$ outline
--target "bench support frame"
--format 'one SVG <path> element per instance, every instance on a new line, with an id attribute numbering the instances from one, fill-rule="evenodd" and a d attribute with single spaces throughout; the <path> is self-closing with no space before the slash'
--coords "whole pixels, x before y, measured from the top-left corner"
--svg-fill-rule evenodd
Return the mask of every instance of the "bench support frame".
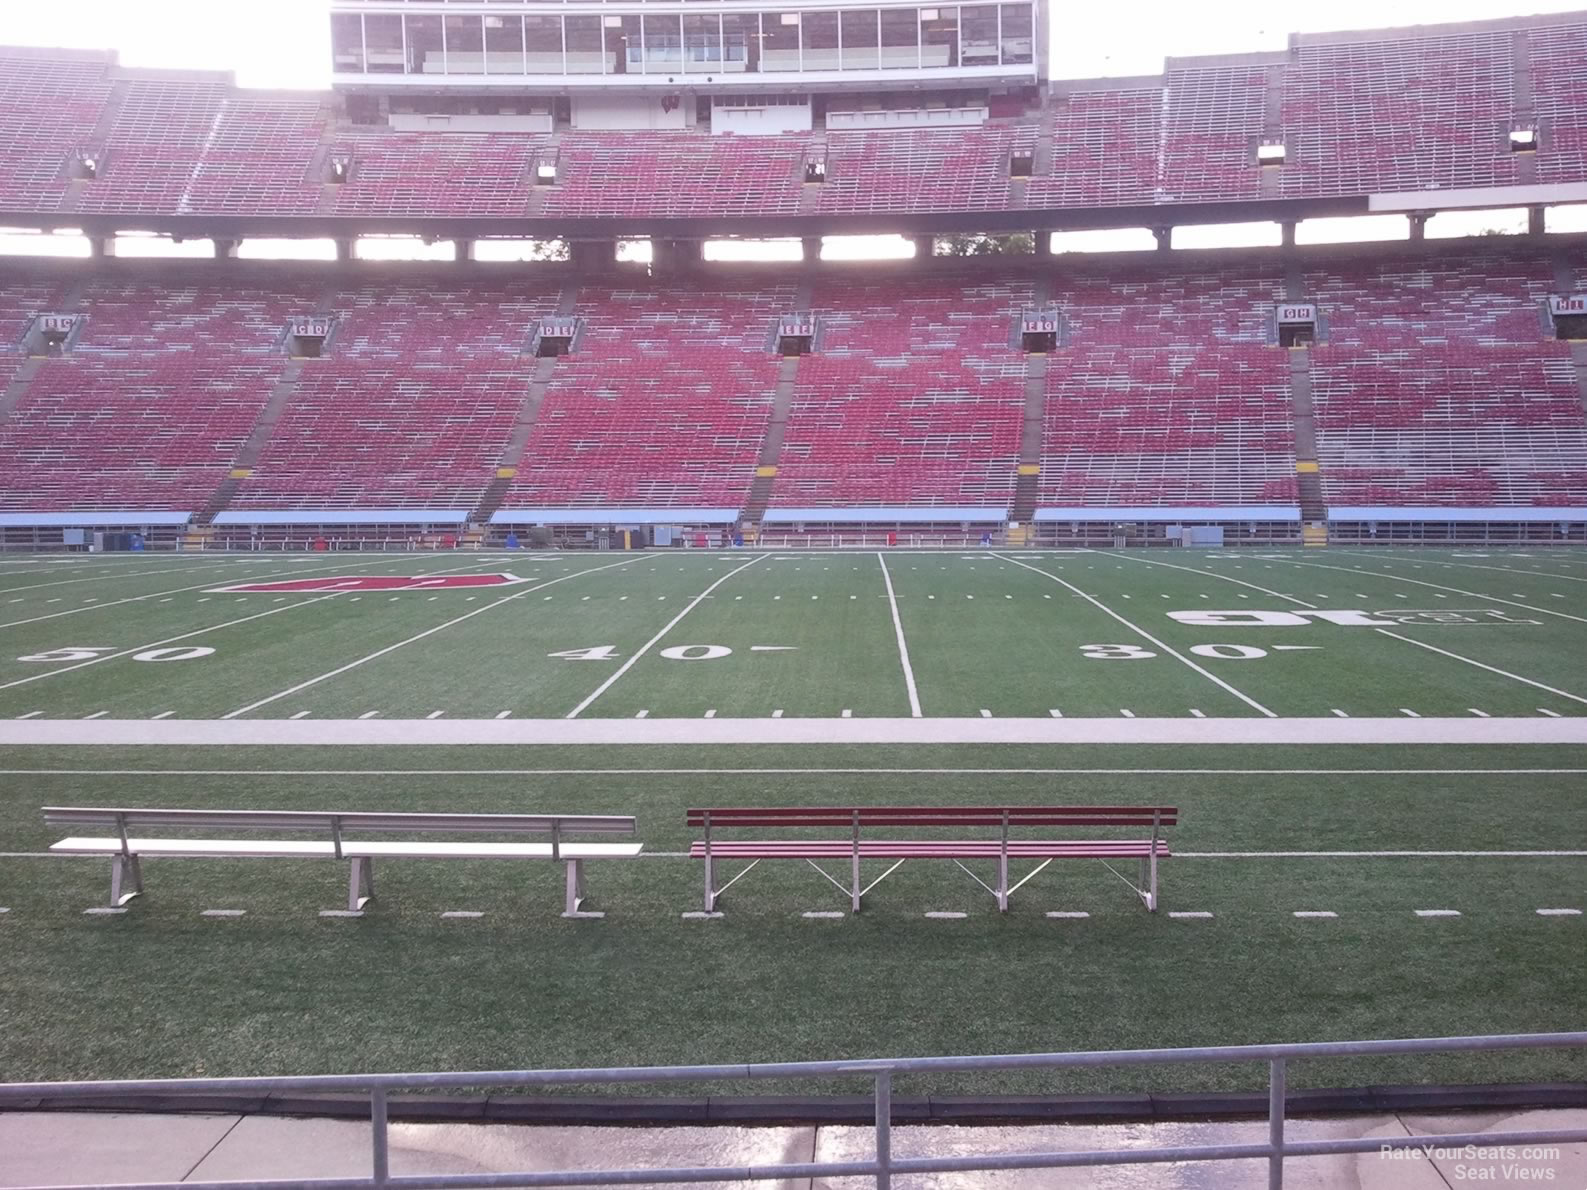
<path id="1" fill-rule="evenodd" d="M 114 908 L 123 906 L 143 892 L 144 888 L 139 857 L 136 853 L 125 852 L 112 856 L 110 906 Z M 123 892 L 123 883 L 130 883 L 130 891 Z"/>
<path id="2" fill-rule="evenodd" d="M 367 902 L 374 898 L 373 859 L 366 857 L 351 857 L 350 862 L 350 873 L 348 899 L 348 911 L 353 912 L 362 911 Z"/>

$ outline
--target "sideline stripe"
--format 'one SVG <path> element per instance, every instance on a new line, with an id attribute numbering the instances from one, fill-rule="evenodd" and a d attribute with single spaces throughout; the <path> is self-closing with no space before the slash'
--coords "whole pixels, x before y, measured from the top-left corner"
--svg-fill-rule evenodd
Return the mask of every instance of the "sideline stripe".
<path id="1" fill-rule="evenodd" d="M 1403 636 L 1379 627 L 1376 632 L 1496 674 L 1587 705 L 1587 698 L 1569 693 L 1536 681 L 1454 653 L 1413 638 Z"/>
<path id="2" fill-rule="evenodd" d="M 443 768 L 366 769 L 0 769 L 0 776 L 231 777 L 285 777 L 500 776 L 591 776 L 726 775 L 730 776 L 827 775 L 1005 775 L 1031 776 L 1075 775 L 1344 776 L 1398 776 L 1587 775 L 1587 768 L 1351 769 L 1073 768 L 900 768 L 896 767 L 762 768 L 513 768 L 467 769 Z"/>
<path id="3" fill-rule="evenodd" d="M 994 555 L 1005 561 L 1011 561 L 1023 568 L 1045 576 L 1065 587 L 1140 636 L 1154 644 L 1196 672 L 1256 710 L 1265 717 L 1272 719 L 1279 718 L 1275 713 L 1183 655 L 1173 648 L 1118 614 L 1097 599 L 1053 574 L 1004 555 Z"/>
<path id="4" fill-rule="evenodd" d="M 358 667 L 407 645 L 416 642 L 471 618 L 546 587 L 588 574 L 632 564 L 638 557 L 605 566 L 582 570 L 533 586 L 502 598 L 347 664 L 222 716 L 222 720 L 231 720 L 265 705 L 296 693 Z"/>
<path id="5" fill-rule="evenodd" d="M 876 556 L 881 568 L 891 612 L 900 659 L 907 690 L 911 714 L 915 719 L 923 716 L 895 595 L 889 572 L 883 556 L 879 551 Z"/>
<path id="6" fill-rule="evenodd" d="M 93 665 L 125 657 L 149 649 L 171 644 L 225 628 L 308 606 L 336 596 L 329 595 L 280 606 L 267 611 L 213 625 L 159 641 L 141 645 L 64 667 L 43 672 L 0 684 L 0 691 L 69 673 Z"/>
<path id="7" fill-rule="evenodd" d="M 758 555 L 719 578 L 692 600 L 659 632 L 629 658 L 593 692 L 566 715 L 566 719 L 575 719 L 601 696 L 700 603 L 720 586 L 733 576 L 762 560 L 768 555 Z"/>
<path id="8" fill-rule="evenodd" d="M 1587 745 L 1587 714 L 1567 717 L 1311 718 L 1242 717 L 1221 719 L 1161 718 L 884 718 L 822 719 L 778 716 L 763 718 L 704 718 L 470 719 L 297 719 L 197 720 L 100 719 L 91 723 L 78 719 L 0 720 L 0 747 L 161 746 L 368 746 L 729 745 L 738 748 L 748 745 L 1063 745 L 1090 744 L 1132 747 L 1148 744 L 1207 745 Z"/>

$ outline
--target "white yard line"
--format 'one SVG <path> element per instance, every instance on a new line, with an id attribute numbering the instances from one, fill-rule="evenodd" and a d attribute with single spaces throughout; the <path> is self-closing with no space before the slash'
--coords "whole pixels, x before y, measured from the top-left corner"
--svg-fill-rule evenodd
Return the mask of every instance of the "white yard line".
<path id="1" fill-rule="evenodd" d="M 1001 560 L 1010 561 L 1023 568 L 1042 575 L 1063 586 L 1141 637 L 1149 641 L 1188 667 L 1268 718 L 1277 718 L 1277 714 L 1246 695 L 1154 636 L 1120 615 L 1092 596 L 1053 574 L 1004 555 L 994 555 Z"/>
<path id="2" fill-rule="evenodd" d="M 1522 775 L 1587 775 L 1587 768 L 1366 769 L 1344 768 L 1315 769 L 1103 768 L 895 768 L 817 767 L 759 768 L 500 768 L 478 769 L 430 768 L 352 769 L 36 769 L 0 769 L 0 776 L 108 776 L 141 778 L 193 777 L 198 778 L 227 777 L 361 777 L 620 776 L 779 776 L 802 775 L 991 776 L 1141 775 L 1148 776 L 1304 776 L 1391 777 L 1427 775 L 1481 778 Z"/>
<path id="3" fill-rule="evenodd" d="M 1376 632 L 1515 681 L 1570 699 L 1579 703 L 1587 704 L 1587 698 L 1566 692 L 1534 680 L 1437 647 L 1422 641 L 1400 635 L 1386 629 L 1378 628 Z"/>
<path id="4" fill-rule="evenodd" d="M 1286 565 L 1308 567 L 1336 571 L 1357 577 L 1370 576 L 1393 582 L 1407 583 L 1442 591 L 1504 604 L 1581 623 L 1587 624 L 1587 618 L 1577 616 L 1488 594 L 1479 593 L 1393 574 L 1384 571 L 1338 567 L 1313 562 L 1285 561 Z"/>
<path id="5" fill-rule="evenodd" d="M 270 610 L 209 626 L 165 639 L 136 646 L 100 657 L 6 682 L 0 684 L 0 691 L 54 677 L 90 666 L 125 657 L 149 649 L 172 644 L 215 631 L 285 612 L 293 611 L 334 597 L 341 593 L 338 592 L 276 607 Z"/>
<path id="6" fill-rule="evenodd" d="M 653 647 L 658 643 L 702 601 L 730 578 L 764 559 L 768 555 L 758 555 L 719 578 L 692 600 L 659 632 L 629 658 L 593 692 L 567 714 L 566 719 L 575 719 L 623 676 Z"/>
<path id="7" fill-rule="evenodd" d="M 212 579 L 207 582 L 175 589 L 164 590 L 138 596 L 118 599 L 88 607 L 77 608 L 0 624 L 0 629 L 26 625 L 57 618 L 79 614 L 83 612 L 102 610 L 125 604 L 211 588 L 216 579 Z M 317 573 L 327 570 L 346 570 L 350 568 L 348 563 L 344 561 L 333 565 L 310 567 L 299 567 L 289 571 L 272 571 L 267 568 L 266 574 L 240 581 L 256 582 L 287 581 L 304 575 Z M 390 559 L 380 562 L 363 563 L 363 565 L 394 564 L 402 559 Z M 476 568 L 472 566 L 456 569 L 471 569 Z M 310 595 L 318 592 L 303 592 Z"/>
<path id="8" fill-rule="evenodd" d="M 1439 648 L 1413 638 L 1406 637 L 1380 627 L 1377 631 L 1381 634 L 1517 681 L 1581 702 L 1587 700 L 1521 676 Z M 1316 605 L 1297 598 L 1251 584 L 1227 575 L 1143 559 L 1131 558 L 1144 564 L 1164 566 L 1240 584 L 1304 607 L 1315 608 Z M 1415 712 L 1400 708 L 1401 713 L 1415 718 Z M 1487 718 L 1481 711 L 1472 710 L 1473 714 Z"/>
<path id="9" fill-rule="evenodd" d="M 312 678 L 224 715 L 221 720 L 230 720 L 352 670 L 408 645 L 416 642 L 541 589 L 589 574 L 632 564 L 640 559 L 636 557 L 604 566 L 580 570 L 530 587 L 487 604 L 337 668 Z"/>
<path id="10" fill-rule="evenodd" d="M 1318 605 L 1228 575 L 1195 567 L 1184 566 L 1133 556 L 1126 553 L 1120 554 L 1127 559 L 1144 565 L 1157 566 L 1191 573 L 1201 577 L 1210 577 L 1233 583 L 1308 608 L 1314 608 Z"/>
<path id="11" fill-rule="evenodd" d="M 876 556 L 881 568 L 891 612 L 899 655 L 909 700 L 911 716 L 919 719 L 922 715 L 918 693 L 895 595 L 889 572 L 883 556 L 879 551 Z"/>

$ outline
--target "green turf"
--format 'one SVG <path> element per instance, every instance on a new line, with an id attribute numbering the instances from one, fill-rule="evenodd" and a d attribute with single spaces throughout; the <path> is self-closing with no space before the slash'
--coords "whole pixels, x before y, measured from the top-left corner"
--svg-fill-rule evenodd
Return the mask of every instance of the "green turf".
<path id="1" fill-rule="evenodd" d="M 339 906 L 345 874 L 333 863 L 162 861 L 147 864 L 149 892 L 119 918 L 84 917 L 108 885 L 104 861 L 0 858 L 0 942 L 6 949 L 0 1067 L 13 1079 L 752 1060 L 1302 1040 L 1577 1028 L 1587 1007 L 1585 918 L 1540 918 L 1537 907 L 1582 906 L 1582 858 L 1176 858 L 1164 868 L 1163 913 L 1149 915 L 1096 863 L 1060 864 L 1019 892 L 1008 916 L 950 864 L 909 864 L 875 892 L 859 918 L 804 920 L 803 910 L 843 908 L 837 892 L 798 865 L 764 866 L 726 897 L 722 921 L 683 921 L 700 903 L 699 865 L 662 855 L 590 871 L 591 892 L 604 922 L 561 921 L 557 872 L 548 865 L 388 863 L 364 920 L 320 920 L 316 910 Z M 1086 747 L 590 749 L 12 749 L 0 785 L 0 813 L 9 847 L 32 852 L 51 841 L 36 808 L 50 802 L 414 809 L 633 811 L 651 852 L 682 851 L 686 805 L 759 802 L 1178 802 L 1185 814 L 1174 840 L 1178 852 L 1300 850 L 1553 850 L 1587 841 L 1581 773 L 1497 770 L 1587 768 L 1586 748 L 1176 748 Z M 1309 1064 L 1293 1072 L 1296 1085 L 1446 1079 L 1582 1079 L 1581 1059 L 1545 1054 L 1423 1062 Z M 1250 1070 L 1192 1068 L 1073 1076 L 937 1080 L 910 1090 L 1062 1091 L 1251 1085 Z M 241 919 L 202 919 L 203 908 L 246 908 Z M 1457 908 L 1460 918 L 1420 920 L 1416 908 Z M 1047 920 L 1046 909 L 1087 910 L 1085 921 Z M 484 910 L 482 920 L 441 920 L 447 909 Z M 1212 911 L 1212 920 L 1172 920 L 1169 910 Z M 966 911 L 963 921 L 925 920 L 926 910 Z M 1335 920 L 1294 919 L 1310 908 L 1337 911 Z"/>
<path id="2" fill-rule="evenodd" d="M 1585 907 L 1582 857 L 1183 856 L 1165 868 L 1162 914 L 1148 915 L 1100 864 L 1060 863 L 1019 892 L 1008 916 L 952 865 L 909 864 L 874 893 L 860 918 L 806 920 L 803 911 L 844 907 L 838 893 L 807 868 L 765 865 L 727 896 L 723 921 L 683 921 L 700 903 L 699 865 L 658 853 L 589 874 L 601 922 L 565 922 L 551 865 L 384 864 L 370 915 L 356 922 L 316 916 L 341 904 L 345 874 L 333 864 L 149 862 L 149 892 L 120 917 L 85 917 L 109 885 L 104 861 L 0 855 L 0 1072 L 11 1079 L 751 1060 L 1328 1039 L 1579 1028 L 1587 1010 L 1587 917 L 1539 917 L 1538 907 Z M 911 705 L 892 613 L 896 607 L 924 716 L 1287 716 L 1579 716 L 1587 711 L 1587 557 L 1577 551 L 889 552 L 884 560 L 872 553 L 295 556 L 0 557 L 0 717 L 415 717 L 631 717 L 904 717 Z M 48 803 L 635 813 L 650 853 L 686 850 L 683 809 L 696 804 L 1176 802 L 1184 811 L 1177 852 L 1569 851 L 1587 849 L 1587 749 L 1576 747 L 677 747 L 637 748 L 9 748 L 0 761 L 0 852 L 40 852 L 54 839 L 37 814 Z M 1300 1066 L 1294 1083 L 1587 1077 L 1579 1059 L 1553 1055 Z M 247 579 L 499 571 L 531 581 L 499 590 L 284 595 L 216 591 Z M 934 1091 L 1246 1086 L 1250 1070 L 1193 1069 L 938 1082 Z M 1319 610 L 1370 612 L 1419 622 L 1381 626 L 1191 626 L 1168 612 Z M 187 661 L 137 661 L 139 651 L 196 646 L 215 652 Z M 107 660 L 21 660 L 70 648 L 113 650 Z M 684 645 L 731 649 L 707 660 L 665 656 Z M 1457 908 L 1459 918 L 1417 919 L 1417 908 Z M 246 908 L 239 919 L 203 919 L 204 908 Z M 1083 921 L 1046 919 L 1047 909 L 1088 911 Z M 447 909 L 484 910 L 482 919 L 441 920 Z M 963 921 L 926 920 L 927 910 L 966 911 Z"/>
<path id="3" fill-rule="evenodd" d="M 353 717 L 560 717 L 705 716 L 867 717 L 908 715 L 909 694 L 891 612 L 896 607 L 924 716 L 1210 716 L 1495 716 L 1587 713 L 1587 558 L 1574 551 L 1406 552 L 1252 554 L 1203 552 L 888 554 L 896 600 L 888 598 L 879 554 L 391 555 L 49 561 L 21 559 L 0 567 L 0 691 L 0 716 Z M 386 593 L 221 593 L 208 585 L 292 576 L 432 574 L 510 569 L 530 582 L 493 590 Z M 1361 611 L 1389 624 L 1192 625 L 1168 613 Z M 137 661 L 147 648 L 213 649 L 191 660 Z M 70 649 L 114 649 L 109 656 L 51 652 Z M 623 676 L 590 700 L 620 668 Z"/>

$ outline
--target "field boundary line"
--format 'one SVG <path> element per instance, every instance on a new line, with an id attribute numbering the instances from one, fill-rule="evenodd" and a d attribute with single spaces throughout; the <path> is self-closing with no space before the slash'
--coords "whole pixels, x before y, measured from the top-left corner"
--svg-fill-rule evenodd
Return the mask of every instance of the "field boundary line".
<path id="1" fill-rule="evenodd" d="M 1393 582 L 1407 583 L 1475 598 L 1488 600 L 1581 623 L 1587 624 L 1587 618 L 1577 616 L 1504 598 L 1401 576 L 1375 569 L 1335 567 L 1320 563 L 1285 560 L 1284 564 L 1337 571 L 1348 575 L 1377 577 Z"/>
<path id="2" fill-rule="evenodd" d="M 1199 665 L 1108 607 L 1095 597 L 1051 573 L 1005 555 L 993 553 L 992 556 L 1044 576 L 1065 587 L 1146 640 L 1154 644 L 1186 666 L 1234 696 L 1267 718 L 1279 718 L 1274 712 Z"/>
<path id="3" fill-rule="evenodd" d="M 640 559 L 636 557 L 617 563 L 585 569 L 526 588 L 374 652 L 347 664 L 221 716 L 221 721 L 230 720 L 342 674 L 392 652 L 536 591 L 588 574 L 632 564 Z M 433 572 L 442 575 L 450 571 Z M 467 566 L 453 569 L 471 569 Z"/>
<path id="4" fill-rule="evenodd" d="M 162 640 L 136 646 L 107 655 L 31 675 L 0 684 L 0 691 L 62 675 L 90 666 L 126 657 L 147 650 L 171 644 L 269 616 L 291 611 L 323 601 L 341 592 L 288 604 L 262 612 L 213 625 Z M 46 720 L 31 720 L 27 722 L 42 722 Z"/>
<path id="5" fill-rule="evenodd" d="M 123 598 L 16 621 L 0 623 L 0 629 L 26 625 L 66 616 L 99 610 L 155 598 L 208 589 L 214 580 L 181 588 L 164 590 L 137 596 Z M 265 575 L 247 581 L 254 582 L 277 581 L 287 581 L 300 575 L 318 573 L 323 570 L 345 569 L 345 563 L 320 567 L 298 568 L 290 572 L 280 571 L 273 574 L 267 571 Z M 316 592 L 302 592 L 309 595 Z"/>
<path id="6" fill-rule="evenodd" d="M 1568 582 L 1587 583 L 1587 578 L 1562 574 L 1549 571 L 1534 571 L 1520 570 L 1499 566 L 1489 566 L 1466 562 L 1447 561 L 1441 558 L 1427 557 L 1422 564 L 1473 569 L 1503 573 L 1520 577 L 1555 579 Z M 1358 551 L 1340 549 L 1330 551 L 1330 555 L 1335 554 L 1354 557 L 1371 558 L 1375 555 Z"/>
<path id="7" fill-rule="evenodd" d="M 1587 714 L 1555 717 L 1287 718 L 1243 716 L 1224 718 L 876 718 L 872 719 L 724 718 L 453 719 L 93 719 L 0 720 L 0 746 L 290 746 L 637 745 L 790 745 L 1093 744 L 1135 746 L 1152 743 L 1198 745 L 1587 745 Z"/>
<path id="8" fill-rule="evenodd" d="M 653 647 L 661 640 L 701 602 L 727 580 L 767 557 L 769 555 L 758 555 L 719 578 L 693 599 L 659 632 L 631 656 L 593 692 L 566 715 L 566 719 L 575 719 L 629 670 Z"/>
<path id="9" fill-rule="evenodd" d="M 888 599 L 912 717 L 917 718 L 922 717 L 922 710 L 895 594 L 886 562 L 882 553 L 878 551 L 876 556 L 881 568 Z"/>
<path id="10" fill-rule="evenodd" d="M 1428 643 L 1398 634 L 1383 628 L 1374 630 L 1383 635 L 1414 645 L 1418 647 L 1542 690 L 1587 705 L 1587 698 L 1566 692 L 1537 681 L 1437 647 Z"/>
<path id="11" fill-rule="evenodd" d="M 831 776 L 1121 776 L 1298 777 L 1389 777 L 1576 776 L 1587 773 L 1587 768 L 0 768 L 0 776 L 13 777 L 585 777 L 726 776 L 730 777 Z"/>

